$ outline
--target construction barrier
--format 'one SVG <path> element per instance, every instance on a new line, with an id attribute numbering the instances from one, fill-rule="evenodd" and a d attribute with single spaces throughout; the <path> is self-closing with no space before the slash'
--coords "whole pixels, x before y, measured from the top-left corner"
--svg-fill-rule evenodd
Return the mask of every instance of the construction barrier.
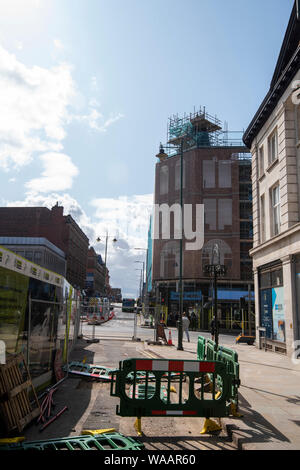
<path id="1" fill-rule="evenodd" d="M 225 362 L 228 372 L 233 375 L 235 379 L 232 383 L 231 392 L 231 403 L 236 412 L 238 408 L 238 389 L 240 385 L 238 355 L 236 352 L 228 348 L 219 345 L 216 357 L 218 361 Z"/>
<path id="2" fill-rule="evenodd" d="M 135 398 L 140 399 L 146 398 L 149 399 L 153 397 L 155 393 L 155 386 L 149 384 L 147 388 L 145 384 L 138 384 L 135 388 Z M 167 388 L 163 385 L 160 390 L 160 399 L 164 402 L 168 401 L 167 400 Z M 133 396 L 133 385 L 131 385 L 129 393 L 129 397 L 132 398 Z"/>
<path id="3" fill-rule="evenodd" d="M 235 378 L 231 383 L 230 401 L 231 405 L 231 414 L 238 416 L 237 410 L 238 408 L 238 389 L 240 384 L 238 356 L 237 352 L 229 348 L 219 345 L 216 349 L 216 343 L 210 339 L 206 339 L 200 335 L 198 338 L 197 352 L 197 356 L 198 360 L 203 360 L 203 359 L 222 362 L 226 365 L 226 369 L 229 374 Z M 221 383 L 219 386 L 221 387 Z"/>
<path id="4" fill-rule="evenodd" d="M 95 434 L 98 431 L 94 431 L 84 435 L 73 437 L 69 437 L 39 441 L 10 443 L 2 445 L 0 444 L 0 450 L 60 450 L 81 450 L 85 451 L 90 450 L 140 450 L 144 449 L 144 445 L 130 437 L 126 437 L 120 433 L 114 432 Z"/>
<path id="5" fill-rule="evenodd" d="M 213 340 L 209 339 L 207 339 L 206 342 L 206 348 L 205 359 L 208 360 L 212 360 L 212 361 L 216 360 L 216 344 Z"/>
<path id="6" fill-rule="evenodd" d="M 201 361 L 205 360 L 206 352 L 206 341 L 204 337 L 200 336 L 198 336 L 197 351 L 197 359 Z"/>
<path id="7" fill-rule="evenodd" d="M 209 417 L 223 417 L 229 415 L 228 403 L 230 402 L 232 383 L 234 376 L 228 372 L 225 363 L 216 361 L 175 360 L 158 359 L 128 359 L 120 363 L 119 370 L 112 373 L 111 389 L 110 394 L 120 398 L 120 403 L 117 407 L 116 414 L 122 416 L 134 416 L 138 418 L 146 416 L 150 417 L 159 416 L 169 416 L 178 417 L 182 416 L 211 418 Z M 176 400 L 171 400 L 172 384 L 171 375 L 174 371 L 179 373 L 180 379 L 176 383 L 177 389 Z M 143 371 L 145 377 L 143 393 L 139 393 L 138 373 Z M 206 375 L 211 373 L 212 381 L 211 389 L 208 394 L 205 387 L 207 382 Z M 165 399 L 161 398 L 162 380 L 167 377 L 165 384 L 166 394 Z M 133 384 L 129 386 L 127 377 L 134 375 Z M 155 378 L 155 385 L 153 385 L 153 374 Z M 149 378 L 151 376 L 151 384 Z"/>
<path id="8" fill-rule="evenodd" d="M 73 361 L 64 366 L 64 370 L 70 374 L 89 377 L 89 378 L 101 380 L 106 381 L 111 381 L 111 373 L 117 369 L 108 368 L 100 365 L 86 364 L 87 363 Z"/>
<path id="9" fill-rule="evenodd" d="M 127 377 L 127 381 L 130 383 L 134 381 L 138 382 L 142 382 L 145 381 L 146 375 L 147 377 L 148 382 L 157 380 L 154 374 L 150 373 L 147 375 L 145 371 L 137 371 L 135 372 L 129 373 Z M 170 381 L 177 381 L 181 380 L 185 381 L 187 379 L 186 378 L 185 374 L 178 373 L 172 372 L 171 373 L 167 373 L 162 376 L 161 379 L 162 382 L 170 379 Z"/>

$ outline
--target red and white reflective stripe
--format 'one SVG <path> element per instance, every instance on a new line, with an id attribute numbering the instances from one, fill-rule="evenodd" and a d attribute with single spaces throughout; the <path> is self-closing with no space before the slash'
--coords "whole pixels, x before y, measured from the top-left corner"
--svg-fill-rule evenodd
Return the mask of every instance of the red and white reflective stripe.
<path id="1" fill-rule="evenodd" d="M 137 359 L 136 362 L 136 370 L 149 371 L 156 371 L 189 372 L 215 372 L 215 362 L 195 361 L 187 361 L 165 360 L 151 360 Z"/>
<path id="2" fill-rule="evenodd" d="M 166 416 L 193 416 L 197 415 L 197 411 L 193 411 L 173 410 L 152 410 L 152 415 L 159 416 L 157 415 Z"/>

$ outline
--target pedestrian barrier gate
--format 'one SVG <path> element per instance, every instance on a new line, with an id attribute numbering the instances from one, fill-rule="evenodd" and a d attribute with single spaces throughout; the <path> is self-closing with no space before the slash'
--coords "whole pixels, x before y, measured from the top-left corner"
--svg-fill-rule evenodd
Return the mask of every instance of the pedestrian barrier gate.
<path id="1" fill-rule="evenodd" d="M 238 408 L 238 388 L 240 384 L 238 355 L 236 351 L 220 345 L 216 348 L 216 343 L 210 339 L 206 339 L 201 336 L 198 337 L 197 352 L 197 356 L 198 360 L 207 360 L 218 361 L 222 362 L 226 365 L 226 369 L 229 374 L 234 376 L 231 386 L 230 401 L 231 414 L 236 417 L 241 417 L 241 415 L 237 412 Z"/>
<path id="2" fill-rule="evenodd" d="M 101 365 L 86 364 L 82 362 L 73 361 L 64 366 L 64 370 L 73 375 L 85 376 L 93 379 L 97 379 L 105 381 L 111 381 L 111 373 L 117 369 L 111 369 Z"/>
<path id="3" fill-rule="evenodd" d="M 0 450 L 55 450 L 81 450 L 85 451 L 90 450 L 140 450 L 144 449 L 145 445 L 131 438 L 116 432 L 110 432 L 97 434 L 97 431 L 91 431 L 89 434 L 78 436 L 53 439 L 28 442 L 20 442 L 2 445 L 0 444 Z"/>
<path id="4" fill-rule="evenodd" d="M 174 360 L 158 359 L 128 359 L 120 362 L 119 370 L 112 372 L 111 395 L 121 398 L 116 410 L 117 415 L 129 417 L 130 416 L 137 417 L 140 421 L 140 417 L 160 417 L 164 416 L 183 417 L 202 417 L 207 418 L 228 416 L 230 412 L 230 405 L 231 391 L 235 377 L 228 371 L 225 363 L 217 361 Z M 212 386 L 208 393 L 205 386 L 207 382 L 207 374 L 210 374 Z M 171 399 L 171 392 L 175 384 L 177 389 L 176 400 Z M 180 379 L 172 383 L 172 374 L 175 372 L 179 374 Z M 145 377 L 142 389 L 140 383 L 141 371 Z M 131 384 L 128 384 L 128 375 L 135 377 Z M 162 394 L 162 387 L 165 387 L 165 393 Z M 155 378 L 155 384 L 153 384 L 153 374 Z"/>

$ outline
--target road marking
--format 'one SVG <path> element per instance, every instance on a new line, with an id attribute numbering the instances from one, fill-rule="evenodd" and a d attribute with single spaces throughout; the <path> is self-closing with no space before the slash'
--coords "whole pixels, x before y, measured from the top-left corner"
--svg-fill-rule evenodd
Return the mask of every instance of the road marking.
<path id="1" fill-rule="evenodd" d="M 156 359 L 159 357 L 152 355 L 150 352 L 143 350 L 138 351 L 140 352 L 146 356 L 147 356 L 152 359 Z"/>

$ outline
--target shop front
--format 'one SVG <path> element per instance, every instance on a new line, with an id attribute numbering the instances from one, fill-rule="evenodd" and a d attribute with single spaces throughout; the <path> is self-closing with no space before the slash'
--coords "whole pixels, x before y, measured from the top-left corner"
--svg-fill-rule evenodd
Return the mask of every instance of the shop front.
<path id="1" fill-rule="evenodd" d="M 259 298 L 260 312 L 259 316 L 260 340 L 260 344 L 267 349 L 276 349 L 277 352 L 286 352 L 286 321 L 283 276 L 283 270 L 281 262 L 276 262 L 271 265 L 262 267 L 259 270 L 258 278 L 259 280 Z"/>

